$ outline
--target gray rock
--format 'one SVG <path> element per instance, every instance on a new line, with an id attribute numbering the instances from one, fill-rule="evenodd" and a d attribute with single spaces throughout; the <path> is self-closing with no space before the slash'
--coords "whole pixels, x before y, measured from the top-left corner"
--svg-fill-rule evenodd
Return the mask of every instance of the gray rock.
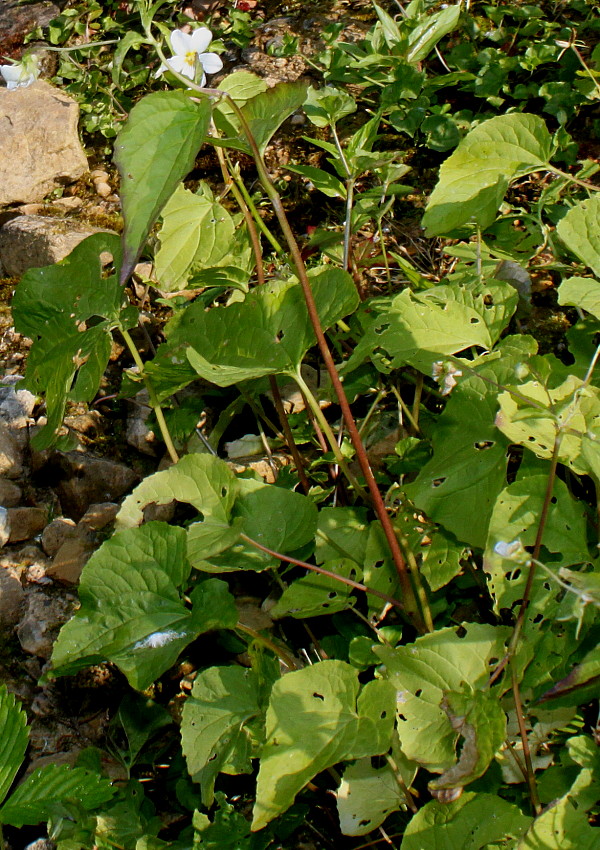
<path id="1" fill-rule="evenodd" d="M 18 203 L 32 203 L 40 201 L 55 188 L 77 180 L 88 168 L 87 160 L 78 136 L 79 107 L 69 96 L 45 82 L 38 80 L 30 86 L 13 90 L 0 89 L 0 162 L 10 163 L 10 168 L 3 168 L 3 178 L 0 184 L 0 206 Z"/>
<path id="2" fill-rule="evenodd" d="M 60 517 L 55 519 L 46 526 L 42 533 L 41 542 L 43 550 L 48 557 L 54 557 L 68 538 L 72 536 L 76 527 L 76 523 L 72 520 L 64 517 Z"/>
<path id="3" fill-rule="evenodd" d="M 0 506 L 7 508 L 16 507 L 20 503 L 22 496 L 22 492 L 20 487 L 12 482 L 2 478 L 0 478 Z"/>
<path id="4" fill-rule="evenodd" d="M 77 521 L 81 518 L 92 504 L 117 500 L 127 493 L 139 480 L 139 476 L 124 464 L 75 452 L 68 452 L 59 455 L 59 464 L 61 479 L 55 489 L 60 501 L 63 514 Z"/>
<path id="5" fill-rule="evenodd" d="M 27 390 L 17 388 L 20 381 L 24 379 L 21 375 L 10 375 L 3 378 L 0 382 L 0 418 L 13 428 L 24 428 L 28 424 L 36 402 L 35 396 Z"/>
<path id="6" fill-rule="evenodd" d="M 41 532 L 47 523 L 48 516 L 46 508 L 30 507 L 17 507 L 8 509 L 9 543 L 15 543 L 31 539 Z"/>
<path id="7" fill-rule="evenodd" d="M 78 529 L 79 533 L 75 536 L 66 540 L 58 551 L 52 563 L 46 570 L 46 575 L 53 580 L 68 584 L 78 584 L 83 568 L 95 550 L 95 535 L 92 531 L 85 535 Z"/>
<path id="8" fill-rule="evenodd" d="M 70 617 L 76 605 L 76 598 L 70 594 L 63 593 L 50 595 L 47 588 L 43 590 L 36 588 L 26 588 L 25 611 L 16 630 L 17 636 L 23 650 L 29 654 L 48 659 L 52 652 L 53 644 L 61 627 Z"/>
<path id="9" fill-rule="evenodd" d="M 19 620 L 24 597 L 24 591 L 18 576 L 8 569 L 2 568 L 0 571 L 0 629 L 15 626 Z"/>
<path id="10" fill-rule="evenodd" d="M 11 479 L 19 477 L 22 471 L 22 452 L 10 430 L 4 422 L 0 420 L 0 476 L 6 477 Z"/>
<path id="11" fill-rule="evenodd" d="M 98 228 L 84 227 L 64 218 L 29 215 L 22 215 L 12 219 L 0 228 L 0 258 L 6 275 L 18 277 L 31 268 L 37 268 L 51 265 L 65 258 L 79 243 L 92 234 L 100 232 Z"/>
<path id="12" fill-rule="evenodd" d="M 114 521 L 119 510 L 119 505 L 112 502 L 104 502 L 106 503 L 92 504 L 81 519 L 78 527 L 83 527 L 95 531 L 101 530 Z"/>

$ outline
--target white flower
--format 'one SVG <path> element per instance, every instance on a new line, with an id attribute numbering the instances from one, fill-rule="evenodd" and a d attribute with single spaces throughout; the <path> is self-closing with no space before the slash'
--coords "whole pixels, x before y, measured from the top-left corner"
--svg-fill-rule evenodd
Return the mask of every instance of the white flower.
<path id="1" fill-rule="evenodd" d="M 162 64 L 155 75 L 158 76 L 165 71 L 171 69 L 193 80 L 197 80 L 198 72 L 202 72 L 201 78 L 198 82 L 200 86 L 204 86 L 206 82 L 205 73 L 212 74 L 216 73 L 222 69 L 223 65 L 222 61 L 217 54 L 204 52 L 212 40 L 212 33 L 207 27 L 200 27 L 189 34 L 180 30 L 173 31 L 170 36 L 170 41 L 174 56 L 167 60 L 167 64 Z"/>
<path id="2" fill-rule="evenodd" d="M 20 87 L 26 87 L 32 84 L 39 76 L 39 68 L 35 56 L 30 55 L 23 58 L 22 62 L 13 64 L 0 66 L 0 74 L 6 82 L 8 91 L 14 90 Z"/>
<path id="3" fill-rule="evenodd" d="M 457 384 L 456 377 L 462 376 L 462 370 L 456 368 L 454 364 L 448 361 L 435 361 L 432 367 L 432 376 L 440 386 L 442 395 L 449 395 L 452 390 Z"/>

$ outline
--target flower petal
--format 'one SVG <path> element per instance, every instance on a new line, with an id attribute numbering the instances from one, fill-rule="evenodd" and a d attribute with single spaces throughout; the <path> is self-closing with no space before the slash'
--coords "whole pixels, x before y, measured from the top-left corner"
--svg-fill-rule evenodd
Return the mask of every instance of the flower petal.
<path id="1" fill-rule="evenodd" d="M 209 74 L 215 74 L 223 68 L 223 62 L 218 54 L 212 53 L 201 53 L 198 58 L 205 72 Z"/>
<path id="2" fill-rule="evenodd" d="M 195 50 L 191 35 L 178 29 L 172 32 L 170 36 L 171 47 L 174 53 L 178 56 L 183 56 L 188 52 Z"/>
<path id="3" fill-rule="evenodd" d="M 194 77 L 194 69 L 186 60 L 185 56 L 175 56 L 167 61 L 169 68 L 191 79 Z"/>
<path id="4" fill-rule="evenodd" d="M 192 49 L 199 53 L 204 52 L 207 48 L 212 40 L 212 33 L 207 27 L 201 27 L 193 31 L 190 37 L 192 46 Z"/>
<path id="5" fill-rule="evenodd" d="M 4 79 L 7 83 L 12 82 L 16 83 L 20 80 L 23 70 L 21 64 L 15 64 L 13 65 L 4 65 L 0 66 L 0 73 Z"/>

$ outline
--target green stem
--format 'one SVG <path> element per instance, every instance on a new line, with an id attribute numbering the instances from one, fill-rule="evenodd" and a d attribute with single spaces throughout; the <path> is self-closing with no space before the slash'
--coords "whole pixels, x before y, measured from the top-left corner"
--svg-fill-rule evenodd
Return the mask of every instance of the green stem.
<path id="1" fill-rule="evenodd" d="M 293 376 L 309 404 L 310 408 L 318 422 L 323 434 L 324 434 L 337 463 L 340 467 L 358 495 L 366 501 L 370 501 L 368 495 L 353 473 L 349 468 L 348 464 L 341 451 L 340 447 L 328 421 L 324 415 L 317 400 L 307 384 L 304 380 L 299 369 Z"/>
<path id="2" fill-rule="evenodd" d="M 330 127 L 337 151 L 343 166 L 346 176 L 346 206 L 344 228 L 343 255 L 343 269 L 349 272 L 352 219 L 353 201 L 355 180 L 352 174 L 336 130 L 335 124 L 331 124 Z"/>
<path id="3" fill-rule="evenodd" d="M 121 330 L 122 335 L 137 367 L 148 392 L 150 406 L 154 412 L 165 444 L 170 457 L 173 463 L 177 463 L 179 458 L 166 423 L 162 409 L 158 401 L 152 384 L 145 370 L 144 364 L 131 337 L 128 330 Z"/>
<path id="4" fill-rule="evenodd" d="M 552 173 L 588 190 L 593 191 L 600 191 L 600 186 L 594 184 L 588 181 L 582 180 L 559 169 L 547 164 L 546 169 Z"/>
<path id="5" fill-rule="evenodd" d="M 270 387 L 274 405 L 285 437 L 285 441 L 292 456 L 295 464 L 299 479 L 305 494 L 309 494 L 310 484 L 305 471 L 303 459 L 297 446 L 283 406 L 282 400 L 275 376 L 271 375 L 269 378 Z"/>
<path id="6" fill-rule="evenodd" d="M 231 176 L 251 213 L 256 224 L 262 233 L 272 246 L 278 255 L 282 255 L 285 251 L 267 226 L 260 215 L 249 193 L 239 175 L 234 168 L 230 168 Z"/>
<path id="7" fill-rule="evenodd" d="M 513 667 L 512 674 L 512 688 L 516 711 L 516 715 L 523 748 L 523 754 L 525 762 L 527 781 L 531 801 L 535 816 L 539 815 L 542 809 L 536 782 L 525 724 L 522 703 L 518 683 L 516 670 Z"/>

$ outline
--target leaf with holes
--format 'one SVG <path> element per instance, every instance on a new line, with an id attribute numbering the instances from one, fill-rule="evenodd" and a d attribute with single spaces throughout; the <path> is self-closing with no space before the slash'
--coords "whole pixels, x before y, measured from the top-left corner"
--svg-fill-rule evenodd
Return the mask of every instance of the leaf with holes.
<path id="1" fill-rule="evenodd" d="M 518 807 L 493 794 L 478 794 L 470 792 L 462 795 L 458 800 L 448 803 L 441 803 L 436 800 L 426 803 L 412 819 L 407 827 L 401 846 L 401 850 L 479 850 L 486 847 L 499 846 L 514 846 L 514 841 L 524 834 L 531 822 L 531 818 L 524 815 Z"/>
<path id="2" fill-rule="evenodd" d="M 225 666 L 210 668 L 201 672 L 195 680 L 192 692 L 183 709 L 181 732 L 182 746 L 192 780 L 201 784 L 203 805 L 211 807 L 214 797 L 214 784 L 217 776 L 221 771 L 228 774 L 249 773 L 253 770 L 250 759 L 253 754 L 253 734 L 249 725 L 253 719 L 261 716 L 262 712 L 259 702 L 259 689 L 255 671 L 239 667 Z"/>
<path id="3" fill-rule="evenodd" d="M 469 132 L 454 152 L 442 165 L 437 185 L 430 197 L 422 223 L 429 236 L 445 234 L 471 221 L 483 228 L 491 225 L 511 181 L 531 173 L 546 169 L 554 150 L 552 139 L 543 120 L 538 116 L 521 113 L 512 113 L 498 116 L 482 122 Z"/>
<path id="4" fill-rule="evenodd" d="M 486 685 L 492 665 L 505 654 L 505 644 L 511 629 L 470 623 L 458 628 L 444 628 L 419 638 L 414 643 L 395 648 L 376 646 L 373 650 L 384 666 L 383 676 L 395 686 L 400 746 L 405 756 L 434 772 L 444 772 L 454 766 L 456 733 L 442 705 L 444 694 L 450 691 L 459 691 L 465 683 L 473 689 L 481 689 Z"/>
<path id="5" fill-rule="evenodd" d="M 396 745 L 392 750 L 393 768 L 387 762 L 379 767 L 373 766 L 371 758 L 359 759 L 344 770 L 343 779 L 336 793 L 337 807 L 341 830 L 344 835 L 365 835 L 380 826 L 391 812 L 406 809 L 406 795 L 399 784 L 398 777 L 407 789 L 411 787 L 418 768 L 404 757 Z"/>
<path id="6" fill-rule="evenodd" d="M 361 364 L 369 356 L 378 367 L 386 371 L 402 367 L 409 364 L 430 376 L 434 362 L 474 346 L 488 350 L 492 348 L 516 308 L 518 294 L 507 284 L 494 283 L 475 290 L 460 287 L 438 286 L 418 294 L 406 289 L 390 301 L 369 303 L 369 314 L 374 316 L 366 321 L 365 331 L 344 369 L 348 372 Z"/>
<path id="7" fill-rule="evenodd" d="M 269 612 L 274 619 L 290 616 L 297 618 L 302 618 L 336 613 L 352 606 L 351 587 L 342 583 L 331 577 L 315 573 L 310 571 L 306 576 L 295 581 L 285 589 L 281 597 Z M 356 581 L 360 580 L 356 563 L 350 560 L 339 559 L 322 562 L 322 567 L 339 576 Z"/>
<path id="8" fill-rule="evenodd" d="M 266 719 L 266 742 L 261 754 L 252 829 L 259 830 L 275 817 L 288 809 L 305 784 L 318 773 L 339 762 L 383 753 L 390 747 L 394 720 L 394 689 L 388 682 L 377 680 L 370 682 L 360 689 L 357 670 L 342 661 L 328 660 L 286 675 L 273 686 Z"/>

